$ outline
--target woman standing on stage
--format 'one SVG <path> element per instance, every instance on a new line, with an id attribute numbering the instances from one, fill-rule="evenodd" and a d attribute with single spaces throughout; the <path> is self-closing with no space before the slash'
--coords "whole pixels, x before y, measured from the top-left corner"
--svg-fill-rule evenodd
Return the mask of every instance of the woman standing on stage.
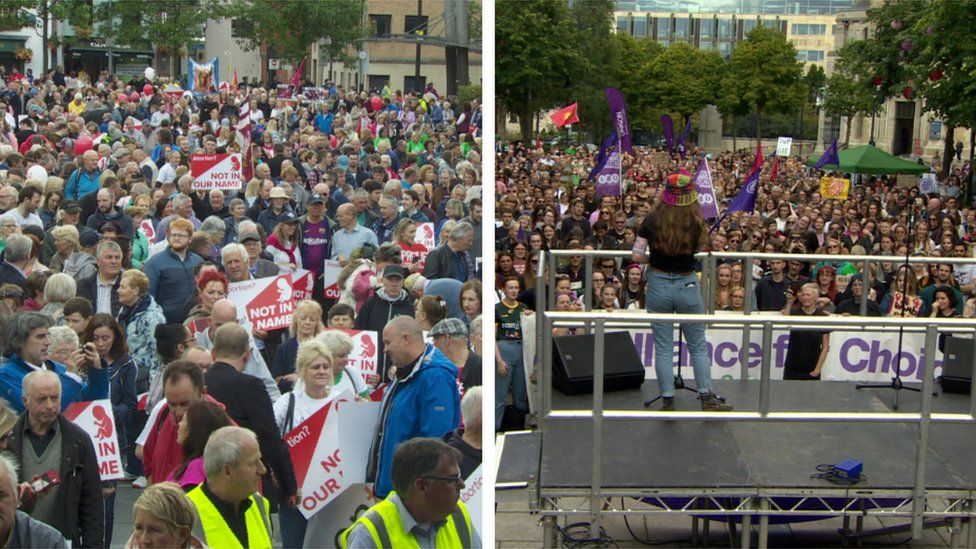
<path id="1" fill-rule="evenodd" d="M 706 226 L 701 214 L 698 197 L 690 175 L 685 172 L 668 176 L 660 202 L 644 219 L 633 248 L 633 261 L 649 264 L 646 305 L 649 313 L 704 314 L 704 307 L 695 268 L 694 254 L 700 250 L 706 239 Z M 706 348 L 704 324 L 681 324 L 690 353 L 702 411 L 729 411 L 733 408 L 711 392 L 711 362 Z M 665 411 L 675 410 L 674 395 L 673 348 L 674 324 L 666 322 L 657 322 L 652 325 L 655 350 L 655 368 Z"/>

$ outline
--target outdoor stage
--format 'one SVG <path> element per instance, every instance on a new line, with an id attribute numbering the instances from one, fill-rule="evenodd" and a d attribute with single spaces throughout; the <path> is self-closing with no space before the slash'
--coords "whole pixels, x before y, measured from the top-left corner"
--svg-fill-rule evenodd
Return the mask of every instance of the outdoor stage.
<path id="1" fill-rule="evenodd" d="M 546 544 L 554 542 L 554 520 L 589 522 L 613 515 L 651 515 L 667 513 L 759 524 L 758 546 L 764 546 L 769 521 L 836 517 L 855 518 L 857 524 L 843 535 L 855 539 L 864 516 L 901 517 L 907 524 L 915 513 L 929 525 L 934 521 L 953 526 L 954 545 L 976 547 L 976 528 L 960 528 L 976 515 L 976 423 L 931 423 L 928 428 L 923 485 L 926 506 L 913 508 L 919 423 L 867 422 L 678 421 L 661 419 L 621 419 L 603 418 L 599 495 L 593 489 L 592 418 L 547 418 L 538 432 L 505 435 L 500 452 L 496 492 L 498 501 L 529 500 L 531 508 L 547 520 Z M 770 412 L 822 412 L 891 413 L 895 394 L 889 389 L 856 390 L 853 382 L 772 381 L 770 387 Z M 741 412 L 756 412 L 759 405 L 759 381 L 718 381 L 714 388 Z M 811 477 L 819 464 L 834 464 L 847 459 L 863 461 L 866 479 L 850 487 Z M 604 394 L 604 410 L 644 411 L 643 402 L 658 395 L 656 383 L 650 379 L 639 389 Z M 932 413 L 970 413 L 969 396 L 940 393 L 932 402 Z M 592 395 L 568 396 L 553 391 L 552 411 L 592 409 Z M 921 405 L 920 393 L 901 391 L 899 413 L 918 413 Z M 680 390 L 675 401 L 678 412 L 700 410 L 695 393 Z M 748 546 L 750 529 L 743 527 L 743 545 Z M 692 539 L 698 539 L 698 523 L 695 519 Z M 650 410 L 661 409 L 658 401 Z"/>

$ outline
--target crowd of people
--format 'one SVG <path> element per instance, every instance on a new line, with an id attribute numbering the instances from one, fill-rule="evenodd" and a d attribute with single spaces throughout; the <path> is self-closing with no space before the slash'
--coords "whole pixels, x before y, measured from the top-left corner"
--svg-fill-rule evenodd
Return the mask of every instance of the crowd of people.
<path id="1" fill-rule="evenodd" d="M 347 90 L 328 81 L 314 100 L 254 84 L 214 93 L 163 93 L 163 83 L 65 72 L 59 66 L 43 77 L 8 78 L 0 83 L 0 397 L 0 443 L 12 457 L 0 459 L 0 536 L 24 546 L 109 547 L 114 538 L 132 547 L 270 547 L 274 538 L 286 547 L 325 546 L 329 540 L 306 540 L 293 461 L 283 437 L 342 392 L 382 404 L 369 456 L 368 480 L 381 503 L 347 531 L 349 547 L 378 546 L 375 525 L 382 524 L 403 543 L 426 535 L 481 545 L 458 493 L 481 460 L 481 212 L 480 104 L 440 95 L 432 84 L 422 93 Z M 116 481 L 102 481 L 90 435 L 63 414 L 71 403 L 110 399 L 127 481 L 143 491 L 135 505 L 135 532 L 113 532 Z M 311 296 L 296 303 L 289 328 L 266 331 L 250 325 L 234 284 L 301 270 L 311 271 L 315 281 Z M 232 189 L 195 189 L 191 155 L 239 153 L 254 175 Z M 376 331 L 378 367 L 373 373 L 360 371 L 352 358 L 354 330 Z M 323 276 L 326 260 L 339 262 L 338 296 L 326 297 Z M 430 249 L 415 236 L 421 226 L 435 234 Z M 273 513 L 279 513 L 281 536 L 271 529 Z M 403 523 L 425 524 L 422 535 Z"/>
<path id="2" fill-rule="evenodd" d="M 516 142 L 496 147 L 496 320 L 497 330 L 496 413 L 527 412 L 526 383 L 520 355 L 510 349 L 521 344 L 521 320 L 535 305 L 539 253 L 548 250 L 617 250 L 619 258 L 594 258 L 591 273 L 580 256 L 558 258 L 553 294 L 556 310 L 654 310 L 673 294 L 652 288 L 655 275 L 697 272 L 694 282 L 697 293 L 703 265 L 670 260 L 646 265 L 649 233 L 642 235 L 642 226 L 676 207 L 700 208 L 682 199 L 681 182 L 691 179 L 703 160 L 708 160 L 720 217 L 700 223 L 683 216 L 684 229 L 696 235 L 703 226 L 700 243 L 688 249 L 696 251 L 834 255 L 828 261 L 790 260 L 718 261 L 715 282 L 702 303 L 682 312 L 761 310 L 797 314 L 860 315 L 863 300 L 870 316 L 976 316 L 976 265 L 914 264 L 906 267 L 906 256 L 973 258 L 976 241 L 976 210 L 964 207 L 963 184 L 971 168 L 965 161 L 931 168 L 939 184 L 936 193 L 922 193 L 918 184 L 890 175 L 856 177 L 846 198 L 823 197 L 821 176 L 851 177 L 808 168 L 803 157 L 764 158 L 753 211 L 726 211 L 756 164 L 756 150 L 709 154 L 693 146 L 685 157 L 648 147 L 635 147 L 633 153 L 623 153 L 621 194 L 600 196 L 590 173 L 596 163 L 597 149 L 583 145 L 562 148 Z M 829 338 L 815 332 L 787 358 L 787 378 L 819 380 Z M 873 255 L 865 286 L 862 279 L 865 262 L 844 259 L 850 255 Z M 746 277 L 752 277 L 753 296 L 746 296 Z M 572 330 L 557 328 L 554 335 L 571 335 Z"/>

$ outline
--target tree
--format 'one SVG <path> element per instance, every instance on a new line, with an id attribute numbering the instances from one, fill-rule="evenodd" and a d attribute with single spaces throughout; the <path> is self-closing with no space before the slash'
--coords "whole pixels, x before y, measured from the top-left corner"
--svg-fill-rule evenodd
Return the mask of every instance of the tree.
<path id="1" fill-rule="evenodd" d="M 732 73 L 729 63 L 725 63 L 723 75 L 722 73 L 720 92 L 718 96 L 716 105 L 719 111 L 724 115 L 729 117 L 733 130 L 732 134 L 733 142 L 733 151 L 738 150 L 737 143 L 737 137 L 738 133 L 734 130 L 736 119 L 748 115 L 752 108 L 748 101 L 740 94 L 737 88 L 735 77 Z"/>
<path id="2" fill-rule="evenodd" d="M 611 46 L 616 63 L 611 67 L 612 78 L 617 84 L 628 105 L 628 117 L 632 127 L 648 129 L 658 127 L 661 110 L 660 105 L 649 103 L 646 82 L 641 76 L 652 61 L 666 49 L 658 42 L 645 38 L 635 38 L 626 33 L 616 33 Z"/>
<path id="3" fill-rule="evenodd" d="M 744 102 L 749 105 L 757 118 L 756 137 L 758 143 L 762 136 L 761 118 L 764 111 L 783 113 L 792 112 L 801 103 L 804 92 L 802 81 L 802 64 L 796 60 L 796 48 L 787 41 L 784 34 L 776 30 L 759 25 L 749 33 L 746 39 L 736 46 L 731 56 L 730 77 L 725 83 L 733 87 L 728 92 L 739 94 Z"/>
<path id="4" fill-rule="evenodd" d="M 90 4 L 71 0 L 4 0 L 0 5 L 0 30 L 14 30 L 26 27 L 34 28 L 42 40 L 42 72 L 47 73 L 50 67 L 50 57 L 52 49 L 64 43 L 51 23 L 52 18 L 73 26 L 78 37 L 84 38 L 90 36 L 93 22 Z"/>
<path id="5" fill-rule="evenodd" d="M 253 29 L 237 41 L 248 49 L 255 50 L 266 44 L 273 46 L 277 55 L 284 60 L 297 62 L 307 55 L 312 44 L 328 39 L 321 46 L 329 58 L 349 64 L 355 61 L 348 55 L 349 45 L 357 50 L 361 49 L 362 34 L 360 29 L 361 9 L 362 4 L 357 0 L 306 1 L 302 0 L 234 0 L 229 4 L 228 15 L 232 20 L 246 22 Z"/>
<path id="6" fill-rule="evenodd" d="M 647 64 L 640 77 L 645 83 L 647 102 L 658 106 L 666 112 L 679 114 L 683 120 L 678 131 L 683 131 L 684 123 L 706 106 L 716 103 L 721 84 L 723 60 L 717 51 L 700 50 L 685 42 L 676 42 Z"/>
<path id="7" fill-rule="evenodd" d="M 574 21 L 576 37 L 574 41 L 578 54 L 579 76 L 572 80 L 569 98 L 579 103 L 580 130 L 582 139 L 583 127 L 593 141 L 600 142 L 611 127 L 610 113 L 603 88 L 617 85 L 612 76 L 614 72 L 612 68 L 619 58 L 615 57 L 612 46 L 613 38 L 613 18 L 614 4 L 612 0 L 589 0 L 585 2 L 574 2 L 571 11 L 571 16 Z"/>
<path id="8" fill-rule="evenodd" d="M 541 110 L 565 105 L 573 82 L 579 75 L 579 54 L 573 44 L 577 38 L 566 2 L 557 0 L 499 0 L 496 5 L 496 85 L 497 103 L 518 117 L 523 141 L 531 141 L 534 116 Z"/>
<path id="9" fill-rule="evenodd" d="M 870 83 L 862 81 L 840 69 L 841 63 L 838 63 L 838 70 L 827 79 L 824 100 L 824 109 L 829 115 L 833 115 L 846 117 L 848 122 L 844 142 L 844 148 L 848 148 L 849 144 L 853 116 L 873 111 L 877 105 L 876 93 Z"/>
<path id="10" fill-rule="evenodd" d="M 203 35 L 202 23 L 222 10 L 221 3 L 216 0 L 157 0 L 147 3 L 124 0 L 114 0 L 97 5 L 95 14 L 99 36 L 111 36 L 116 43 L 144 47 L 154 47 L 170 56 L 169 74 L 175 76 L 179 65 L 177 60 L 182 58 L 186 51 L 187 44 Z"/>

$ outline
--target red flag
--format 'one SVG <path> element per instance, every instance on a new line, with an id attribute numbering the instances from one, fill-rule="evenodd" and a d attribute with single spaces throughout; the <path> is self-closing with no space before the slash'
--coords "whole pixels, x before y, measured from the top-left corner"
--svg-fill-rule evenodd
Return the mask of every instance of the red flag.
<path id="1" fill-rule="evenodd" d="M 761 169 L 764 163 L 764 158 L 762 152 L 761 141 L 757 148 L 754 164 L 753 168 L 755 169 L 760 168 Z"/>
<path id="2" fill-rule="evenodd" d="M 775 181 L 777 179 L 778 175 L 778 171 L 779 157 L 777 156 L 775 157 L 774 158 L 774 163 L 772 167 L 770 179 L 771 181 Z"/>
<path id="3" fill-rule="evenodd" d="M 550 117 L 552 121 L 558 128 L 562 128 L 567 125 L 580 122 L 579 121 L 577 110 L 578 104 L 574 103 L 553 113 Z"/>
<path id="4" fill-rule="evenodd" d="M 290 86 L 290 95 L 294 96 L 300 86 L 300 82 L 304 67 L 305 66 L 306 58 L 303 57 L 292 78 Z"/>
<path id="5" fill-rule="evenodd" d="M 236 69 L 234 69 L 232 78 L 232 82 L 231 86 L 233 91 L 236 92 L 238 89 L 238 75 Z"/>

